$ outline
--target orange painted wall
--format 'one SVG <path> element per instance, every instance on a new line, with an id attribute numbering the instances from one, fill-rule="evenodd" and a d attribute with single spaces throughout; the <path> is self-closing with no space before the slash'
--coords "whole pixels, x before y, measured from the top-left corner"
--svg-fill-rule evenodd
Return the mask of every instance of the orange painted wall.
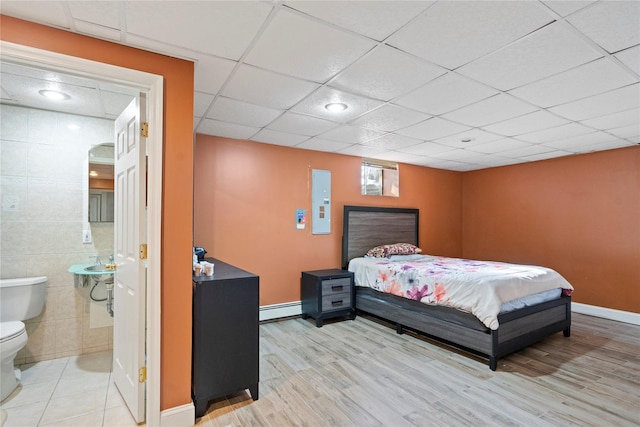
<path id="1" fill-rule="evenodd" d="M 191 402 L 191 267 L 193 183 L 193 63 L 55 29 L 0 15 L 0 37 L 4 41 L 164 76 L 164 139 L 162 231 L 162 283 L 148 286 L 161 286 L 162 301 L 161 394 L 161 409 L 167 409 Z"/>
<path id="2" fill-rule="evenodd" d="M 640 146 L 465 173 L 463 180 L 463 256 L 470 258 L 492 259 L 549 266 L 564 275 L 575 287 L 574 302 L 640 313 Z"/>
<path id="3" fill-rule="evenodd" d="M 267 305 L 300 300 L 300 271 L 340 267 L 343 205 L 358 205 L 410 207 L 420 208 L 420 246 L 428 253 L 452 256 L 462 256 L 461 211 L 462 174 L 458 173 L 408 165 L 400 164 L 400 197 L 362 196 L 360 192 L 360 174 L 361 158 L 225 138 L 196 135 L 194 223 L 194 243 L 209 250 L 207 254 L 259 275 L 261 284 L 260 305 Z M 311 173 L 312 169 L 331 170 L 331 235 L 313 235 L 311 231 Z M 298 231 L 295 225 L 296 209 L 307 209 L 307 228 Z"/>

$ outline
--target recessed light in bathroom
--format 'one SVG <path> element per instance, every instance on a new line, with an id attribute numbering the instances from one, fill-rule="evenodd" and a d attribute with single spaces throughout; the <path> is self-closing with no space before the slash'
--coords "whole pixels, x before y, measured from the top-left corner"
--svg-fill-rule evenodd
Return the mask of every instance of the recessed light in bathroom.
<path id="1" fill-rule="evenodd" d="M 349 107 L 346 104 L 342 103 L 330 103 L 325 105 L 325 109 L 332 112 L 340 112 L 345 110 Z"/>
<path id="2" fill-rule="evenodd" d="M 71 98 L 68 94 L 54 90 L 45 89 L 47 90 L 45 90 L 41 90 L 40 89 L 39 94 L 49 99 L 57 101 L 67 100 Z"/>

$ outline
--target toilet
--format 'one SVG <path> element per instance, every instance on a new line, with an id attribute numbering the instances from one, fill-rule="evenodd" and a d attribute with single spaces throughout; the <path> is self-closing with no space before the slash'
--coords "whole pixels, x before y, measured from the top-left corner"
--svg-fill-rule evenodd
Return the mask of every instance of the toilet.
<path id="1" fill-rule="evenodd" d="M 22 321 L 38 316 L 42 312 L 46 299 L 48 277 L 44 276 L 12 279 L 0 279 L 0 357 L 1 361 L 0 370 L 0 402 L 12 393 L 18 385 L 20 380 L 20 371 L 14 367 L 14 360 L 17 354 L 27 343 L 28 338 L 25 325 Z"/>

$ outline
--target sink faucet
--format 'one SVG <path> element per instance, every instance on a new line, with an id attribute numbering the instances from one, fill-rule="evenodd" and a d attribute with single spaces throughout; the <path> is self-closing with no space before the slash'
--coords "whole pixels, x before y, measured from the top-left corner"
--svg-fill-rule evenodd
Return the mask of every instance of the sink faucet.
<path id="1" fill-rule="evenodd" d="M 114 256 L 113 254 L 109 256 L 109 263 L 112 264 L 114 263 Z"/>
<path id="2" fill-rule="evenodd" d="M 95 258 L 95 264 L 98 265 L 102 265 L 102 263 L 98 255 L 96 255 Z M 89 257 L 92 258 L 93 258 L 93 256 Z"/>

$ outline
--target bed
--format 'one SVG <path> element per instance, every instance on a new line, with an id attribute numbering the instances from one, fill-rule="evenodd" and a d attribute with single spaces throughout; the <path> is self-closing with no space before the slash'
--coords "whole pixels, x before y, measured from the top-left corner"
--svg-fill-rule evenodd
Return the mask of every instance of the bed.
<path id="1" fill-rule="evenodd" d="M 438 304 L 429 304 L 378 290 L 358 281 L 364 281 L 362 274 L 355 274 L 356 296 L 355 305 L 358 312 L 369 314 L 395 324 L 397 333 L 403 333 L 405 327 L 443 342 L 488 358 L 490 369 L 496 371 L 499 358 L 524 348 L 558 332 L 563 332 L 565 337 L 570 337 L 571 313 L 571 301 L 570 292 L 561 291 L 552 296 L 547 295 L 543 302 L 533 301 L 525 305 L 511 307 L 510 311 L 497 313 L 495 322 L 481 320 L 469 311 Z M 342 264 L 343 269 L 355 269 L 354 264 L 359 263 L 368 251 L 376 247 L 400 242 L 419 247 L 419 209 L 354 206 L 345 206 L 343 221 Z"/>

